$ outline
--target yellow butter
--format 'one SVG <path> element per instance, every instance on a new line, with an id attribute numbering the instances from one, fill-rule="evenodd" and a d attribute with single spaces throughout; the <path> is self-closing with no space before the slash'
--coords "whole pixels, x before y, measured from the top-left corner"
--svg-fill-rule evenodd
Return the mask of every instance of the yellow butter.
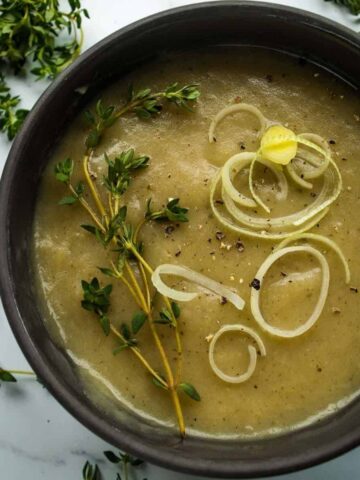
<path id="1" fill-rule="evenodd" d="M 296 134 L 292 131 L 280 125 L 276 125 L 269 128 L 264 134 L 261 140 L 260 152 L 262 157 L 267 160 L 277 164 L 286 165 L 296 156 L 297 150 L 297 143 Z"/>

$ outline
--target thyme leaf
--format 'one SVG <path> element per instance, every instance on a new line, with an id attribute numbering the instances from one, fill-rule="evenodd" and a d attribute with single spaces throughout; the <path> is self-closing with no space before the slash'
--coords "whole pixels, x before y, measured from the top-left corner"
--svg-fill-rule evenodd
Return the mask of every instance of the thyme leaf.
<path id="1" fill-rule="evenodd" d="M 17 382 L 17 379 L 8 371 L 1 368 L 0 369 L 0 381 L 3 382 L 10 382 L 14 383 Z"/>
<path id="2" fill-rule="evenodd" d="M 101 480 L 101 473 L 97 464 L 93 465 L 89 462 L 87 461 L 84 466 L 82 471 L 83 479 L 84 480 Z"/>
<path id="3" fill-rule="evenodd" d="M 181 199 L 175 198 L 169 199 L 167 204 L 162 210 L 156 211 L 151 211 L 151 202 L 152 202 L 151 198 L 147 202 L 147 206 L 145 216 L 146 220 L 166 221 L 177 222 L 188 222 L 189 220 L 187 216 L 188 208 L 181 207 L 179 203 Z"/>
<path id="4" fill-rule="evenodd" d="M 139 312 L 135 312 L 132 318 L 131 327 L 132 325 L 132 331 L 135 336 L 138 333 L 145 323 L 148 317 L 146 313 L 142 311 L 137 311 Z"/>
<path id="5" fill-rule="evenodd" d="M 128 187 L 132 178 L 132 173 L 139 169 L 144 168 L 148 166 L 149 158 L 148 156 L 136 156 L 133 149 L 128 150 L 123 152 L 112 160 L 111 161 L 105 153 L 105 159 L 108 166 L 108 174 L 103 180 L 105 188 L 115 197 L 119 197 L 124 194 Z"/>
<path id="6" fill-rule="evenodd" d="M 110 306 L 110 296 L 112 289 L 112 285 L 110 284 L 102 288 L 101 288 L 98 280 L 95 276 L 89 283 L 83 280 L 81 283 L 83 291 L 83 299 L 81 302 L 81 306 L 85 309 L 89 311 L 93 312 L 98 316 L 99 322 L 102 328 L 105 335 L 108 336 L 110 332 L 110 321 L 107 315 L 108 310 Z"/>
<path id="7" fill-rule="evenodd" d="M 200 401 L 202 399 L 201 398 L 195 387 L 192 384 L 185 382 L 178 384 L 178 388 L 191 398 L 196 401 Z"/>

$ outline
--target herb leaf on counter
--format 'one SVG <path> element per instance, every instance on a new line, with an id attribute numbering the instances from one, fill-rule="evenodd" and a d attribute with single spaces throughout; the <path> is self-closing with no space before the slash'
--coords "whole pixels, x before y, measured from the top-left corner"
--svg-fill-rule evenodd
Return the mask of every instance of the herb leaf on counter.
<path id="1" fill-rule="evenodd" d="M 29 110 L 21 109 L 16 108 L 20 102 L 20 96 L 12 96 L 10 90 L 5 81 L 4 75 L 0 72 L 0 131 L 6 132 L 9 140 L 12 140 L 15 136 L 18 130 L 22 124 Z"/>
<path id="2" fill-rule="evenodd" d="M 84 466 L 82 471 L 83 479 L 84 480 L 101 480 L 101 473 L 97 464 L 93 465 L 89 462 L 87 461 Z"/>
<path id="3" fill-rule="evenodd" d="M 8 371 L 0 368 L 0 381 L 3 382 L 10 382 L 14 383 L 17 382 L 17 379 Z"/>
<path id="4" fill-rule="evenodd" d="M 360 4 L 359 0 L 324 0 L 327 2 L 331 1 L 336 4 L 339 5 L 341 5 L 345 7 L 354 15 L 359 15 L 360 13 Z"/>
<path id="5" fill-rule="evenodd" d="M 141 460 L 131 456 L 128 454 L 119 452 L 118 456 L 113 451 L 104 451 L 105 457 L 112 463 L 120 466 L 123 474 L 124 474 L 124 480 L 129 480 L 129 467 L 137 467 L 145 463 Z M 121 480 L 120 474 L 117 474 L 116 480 Z"/>

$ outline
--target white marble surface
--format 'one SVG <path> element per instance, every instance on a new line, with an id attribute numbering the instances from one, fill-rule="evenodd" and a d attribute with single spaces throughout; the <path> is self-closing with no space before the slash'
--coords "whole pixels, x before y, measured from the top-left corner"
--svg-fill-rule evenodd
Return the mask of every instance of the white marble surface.
<path id="1" fill-rule="evenodd" d="M 102 451 L 108 448 L 107 444 L 87 430 L 74 419 L 53 399 L 49 393 L 36 382 L 26 379 L 15 385 L 6 384 L 0 388 L 0 480 L 64 480 L 81 479 L 81 470 L 85 460 L 97 461 L 102 466 L 106 479 L 114 480 L 116 469 L 108 466 L 103 459 Z M 85 49 L 107 35 L 121 27 L 145 16 L 162 10 L 195 2 L 187 0 L 83 0 L 83 5 L 87 7 L 91 15 L 91 20 L 85 22 Z M 360 478 L 360 448 L 334 460 L 312 469 L 280 477 L 284 480 L 347 480 Z M 16 368 L 27 368 L 27 364 L 11 332 L 3 311 L 0 305 L 0 366 Z M 355 29 L 360 29 L 352 17 L 344 10 L 322 0 L 282 0 L 275 3 L 295 6 L 322 14 Z M 46 86 L 46 82 L 34 82 L 29 79 L 25 84 L 14 79 L 13 85 L 22 96 L 26 107 L 31 107 Z M 142 480 L 145 475 L 150 480 L 188 480 L 199 478 L 166 471 L 148 464 L 143 471 L 138 472 L 137 479 Z M 2 170 L 10 145 L 2 135 L 0 141 L 0 167 Z"/>

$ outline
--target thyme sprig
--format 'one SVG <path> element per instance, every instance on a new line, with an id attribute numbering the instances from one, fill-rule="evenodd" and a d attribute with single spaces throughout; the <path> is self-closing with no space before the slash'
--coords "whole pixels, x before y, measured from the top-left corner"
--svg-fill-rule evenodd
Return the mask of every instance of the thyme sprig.
<path id="1" fill-rule="evenodd" d="M 200 396 L 193 385 L 181 380 L 182 372 L 182 344 L 178 325 L 180 314 L 179 306 L 165 297 L 160 296 L 163 304 L 159 312 L 160 320 L 170 326 L 175 334 L 177 355 L 175 375 L 156 326 L 158 322 L 154 311 L 153 290 L 149 277 L 154 270 L 144 257 L 144 245 L 138 239 L 141 229 L 145 223 L 153 221 L 186 222 L 188 209 L 181 206 L 178 198 L 170 199 L 164 208 L 153 211 L 149 201 L 143 219 L 137 226 L 128 221 L 127 206 L 121 203 L 125 193 L 137 172 L 147 167 L 149 163 L 149 157 L 145 155 L 137 155 L 133 149 L 127 150 L 114 158 L 104 157 L 108 167 L 107 174 L 102 180 L 103 191 L 100 195 L 96 178 L 90 173 L 89 163 L 94 150 L 100 143 L 103 132 L 114 124 L 117 119 L 127 113 L 134 113 L 140 118 L 147 118 L 159 114 L 166 102 L 183 109 L 192 111 L 192 106 L 200 94 L 196 84 L 182 85 L 174 83 L 154 94 L 149 88 L 137 91 L 130 87 L 127 102 L 118 108 L 112 105 L 106 107 L 100 99 L 93 112 L 86 112 L 86 120 L 90 127 L 85 142 L 85 149 L 82 164 L 85 182 L 72 183 L 74 164 L 71 158 L 57 164 L 55 168 L 55 178 L 66 185 L 72 194 L 59 202 L 68 205 L 79 203 L 87 212 L 94 223 L 81 226 L 106 248 L 111 244 L 114 257 L 110 265 L 98 267 L 104 275 L 120 281 L 127 287 L 137 306 L 130 325 L 124 323 L 117 327 L 112 319 L 110 299 L 111 285 L 102 286 L 95 276 L 90 282 L 82 281 L 83 295 L 82 306 L 93 313 L 98 319 L 105 334 L 114 334 L 120 342 L 113 354 L 129 350 L 135 355 L 149 373 L 154 384 L 170 394 L 176 414 L 181 436 L 185 436 L 185 425 L 179 397 L 180 392 L 184 393 L 194 400 L 200 400 Z M 144 325 L 148 325 L 160 358 L 164 372 L 160 372 L 150 364 L 141 352 L 141 342 L 137 337 Z M 84 195 L 86 189 L 90 190 L 93 206 L 88 202 Z"/>
<path id="2" fill-rule="evenodd" d="M 23 122 L 28 112 L 28 110 L 17 108 L 21 100 L 19 96 L 13 96 L 10 91 L 10 89 L 7 85 L 5 81 L 4 75 L 0 71 L 0 131 L 7 132 L 8 139 L 11 140 L 15 137 L 16 134 Z"/>
<path id="3" fill-rule="evenodd" d="M 4 73 L 11 72 L 15 74 L 24 73 L 29 63 L 31 66 L 31 73 L 38 78 L 53 78 L 71 63 L 80 53 L 83 41 L 82 22 L 83 17 L 89 17 L 87 10 L 81 7 L 80 0 L 68 0 L 69 10 L 63 11 L 58 0 L 1 0 L 0 7 L 0 130 L 6 133 L 9 139 L 13 138 L 22 125 L 28 111 L 19 107 L 20 97 L 12 95 L 4 77 Z M 63 38 L 65 33 L 67 39 L 63 43 L 59 43 L 59 37 Z"/>
<path id="4" fill-rule="evenodd" d="M 89 462 L 87 460 L 83 468 L 82 473 L 83 480 L 101 480 L 102 476 L 99 468 L 97 464 L 93 465 Z"/>
<path id="5" fill-rule="evenodd" d="M 144 462 L 137 458 L 133 457 L 128 454 L 119 452 L 120 453 L 116 454 L 112 451 L 104 451 L 105 457 L 112 463 L 120 466 L 122 473 L 124 477 L 122 478 L 119 473 L 116 480 L 128 480 L 129 478 L 129 467 L 135 467 L 141 466 Z"/>
<path id="6" fill-rule="evenodd" d="M 93 112 L 89 110 L 85 113 L 87 122 L 91 128 L 85 142 L 88 149 L 96 147 L 99 143 L 103 133 L 106 129 L 114 124 L 116 120 L 126 113 L 135 113 L 140 119 L 148 119 L 161 113 L 165 103 L 172 103 L 181 108 L 192 111 L 192 105 L 198 98 L 201 95 L 197 84 L 190 84 L 181 86 L 177 83 L 172 83 L 163 90 L 154 93 L 150 88 L 135 90 L 133 86 L 129 86 L 127 102 L 122 106 L 117 109 L 113 105 L 105 106 L 100 98 Z"/>
<path id="7" fill-rule="evenodd" d="M 360 13 L 360 1 L 358 0 L 324 0 L 328 2 L 331 1 L 336 4 L 341 5 L 345 7 L 354 15 L 359 15 Z"/>
<path id="8" fill-rule="evenodd" d="M 131 474 L 130 471 L 132 468 L 136 468 L 143 465 L 143 461 L 128 454 L 119 452 L 120 453 L 116 454 L 112 451 L 108 450 L 103 452 L 108 461 L 117 466 L 121 469 L 121 473 L 117 473 L 115 480 L 129 480 Z M 97 464 L 93 465 L 88 461 L 84 465 L 82 472 L 83 476 L 83 480 L 102 480 L 102 477 L 100 469 Z"/>
<path id="9" fill-rule="evenodd" d="M 179 203 L 179 198 L 169 198 L 168 202 L 164 208 L 158 211 L 151 211 L 151 205 L 152 199 L 150 198 L 147 202 L 145 217 L 148 220 L 164 221 L 179 222 L 188 222 L 188 216 L 187 218 L 188 209 L 180 206 Z"/>
<path id="10" fill-rule="evenodd" d="M 29 376 L 36 377 L 35 373 L 31 371 L 19 370 L 10 370 L 4 369 L 0 367 L 0 385 L 2 381 L 3 382 L 16 383 L 17 381 L 16 375 L 17 376 Z"/>

